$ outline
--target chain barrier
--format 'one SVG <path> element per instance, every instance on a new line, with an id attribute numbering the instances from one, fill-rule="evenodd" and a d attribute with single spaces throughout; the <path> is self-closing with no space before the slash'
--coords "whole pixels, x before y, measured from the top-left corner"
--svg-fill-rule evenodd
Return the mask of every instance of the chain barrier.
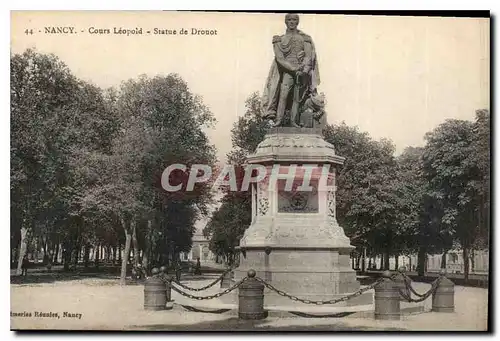
<path id="1" fill-rule="evenodd" d="M 416 296 L 418 297 L 422 297 L 426 295 L 426 293 L 422 294 L 419 293 L 412 287 L 411 282 L 412 284 L 412 280 L 409 276 L 402 272 L 398 272 L 403 276 L 403 280 L 406 287 L 412 293 Z"/>
<path id="2" fill-rule="evenodd" d="M 166 274 L 164 273 L 161 273 L 151 276 L 152 277 L 160 278 L 163 282 L 169 282 L 173 281 L 173 278 L 170 277 Z"/>
<path id="3" fill-rule="evenodd" d="M 300 298 L 286 293 L 276 288 L 259 277 L 254 278 L 261 283 L 266 287 L 271 290 L 277 293 L 281 296 L 286 297 L 294 301 L 298 301 L 307 304 L 326 305 L 331 304 L 335 304 L 341 302 L 347 301 L 348 300 L 359 296 L 365 292 L 372 289 L 377 285 L 383 281 L 383 279 L 380 279 L 370 285 L 366 287 L 362 288 L 355 292 L 346 296 L 330 300 L 322 301 L 317 301 L 305 299 Z"/>
<path id="4" fill-rule="evenodd" d="M 233 270 L 234 269 L 228 269 L 220 276 L 213 282 L 203 287 L 199 288 L 193 288 L 181 283 L 182 282 L 175 280 L 177 279 L 173 279 L 172 282 L 178 285 L 184 289 L 197 292 L 205 290 L 212 287 L 213 286 L 222 280 L 225 275 Z"/>
<path id="5" fill-rule="evenodd" d="M 411 294 L 407 294 L 407 293 L 400 289 L 398 289 L 401 296 L 407 301 L 411 303 L 416 303 L 421 302 L 425 300 L 433 294 L 436 290 L 442 277 L 438 277 L 435 281 L 432 282 L 431 287 L 426 293 L 422 294 L 421 294 L 420 298 L 417 299 L 411 298 Z"/>
<path id="6" fill-rule="evenodd" d="M 206 296 L 197 296 L 184 292 L 178 288 L 174 285 L 171 286 L 172 289 L 183 296 L 187 297 L 191 299 L 200 300 L 207 300 L 217 298 L 226 294 L 227 294 L 236 289 L 248 279 L 248 277 L 246 277 L 234 284 L 232 287 L 228 288 L 221 292 L 212 295 Z M 177 284 L 178 283 L 172 282 L 173 284 Z"/>
<path id="7" fill-rule="evenodd" d="M 259 277 L 255 277 L 255 280 L 261 283 L 267 288 L 275 292 L 281 296 L 289 298 L 289 299 L 307 304 L 326 305 L 340 303 L 359 296 L 365 292 L 374 288 L 380 283 L 384 281 L 384 278 L 380 278 L 370 285 L 360 289 L 355 292 L 345 296 L 334 299 L 322 301 L 318 301 L 300 298 L 296 296 L 288 294 L 283 291 L 278 289 Z M 234 284 L 232 287 L 228 288 L 221 292 L 212 295 L 204 296 L 198 296 L 187 293 L 176 287 L 175 285 L 177 285 L 184 289 L 194 291 L 200 291 L 208 289 L 220 281 L 228 272 L 233 270 L 229 269 L 213 282 L 201 288 L 191 288 L 173 279 L 170 279 L 172 289 L 182 295 L 191 299 L 200 300 L 205 300 L 217 298 L 229 293 L 240 287 L 241 284 L 248 280 L 248 276 Z M 421 294 L 415 291 L 411 285 L 411 278 L 400 272 L 398 273 L 403 275 L 405 286 L 415 295 L 420 297 L 416 299 L 412 298 L 410 294 L 398 288 L 399 293 L 406 301 L 415 303 L 422 302 L 433 294 L 436 290 L 442 277 L 439 277 L 431 284 L 431 288 L 425 293 Z M 162 280 L 166 281 L 170 280 L 163 274 L 158 275 Z M 398 274 L 397 273 L 388 278 L 394 281 Z"/>

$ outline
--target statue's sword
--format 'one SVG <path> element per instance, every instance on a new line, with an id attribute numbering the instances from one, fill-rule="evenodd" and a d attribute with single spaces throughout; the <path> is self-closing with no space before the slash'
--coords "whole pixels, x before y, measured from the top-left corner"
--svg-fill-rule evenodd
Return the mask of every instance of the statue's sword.
<path id="1" fill-rule="evenodd" d="M 300 125 L 296 123 L 296 119 L 298 112 L 299 108 L 300 96 L 300 76 L 296 74 L 295 78 L 294 87 L 293 100 L 290 117 L 291 125 L 295 127 L 300 127 Z"/>

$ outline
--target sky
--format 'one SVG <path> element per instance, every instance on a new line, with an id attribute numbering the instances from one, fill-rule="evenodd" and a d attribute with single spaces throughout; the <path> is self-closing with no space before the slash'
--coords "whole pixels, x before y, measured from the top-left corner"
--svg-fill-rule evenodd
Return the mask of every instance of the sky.
<path id="1" fill-rule="evenodd" d="M 374 139 L 387 138 L 393 141 L 399 154 L 406 146 L 423 146 L 424 134 L 449 118 L 473 120 L 477 109 L 490 107 L 489 18 L 460 18 L 334 15 L 307 14 L 300 17 L 299 29 L 310 35 L 315 43 L 321 80 L 318 90 L 326 95 L 328 123 L 344 123 L 368 132 Z M 231 148 L 231 126 L 244 112 L 244 102 L 252 92 L 262 92 L 273 57 L 272 35 L 284 34 L 284 14 L 237 13 L 137 12 L 72 11 L 62 12 L 11 12 L 11 53 L 20 53 L 29 48 L 34 48 L 43 53 L 53 53 L 66 63 L 76 76 L 102 87 L 118 86 L 122 81 L 144 74 L 152 76 L 176 73 L 186 80 L 192 92 L 200 95 L 217 119 L 216 127 L 207 132 L 222 162 Z M 91 27 L 112 30 L 122 28 L 142 28 L 144 35 L 89 34 Z M 44 29 L 49 26 L 66 26 L 75 28 L 75 34 L 45 34 Z M 192 29 L 218 31 L 213 35 L 179 35 L 183 27 L 191 34 Z M 149 29 L 152 33 L 155 28 L 178 31 L 176 35 L 162 35 L 146 34 Z M 33 29 L 34 34 L 25 34 L 26 29 Z"/>

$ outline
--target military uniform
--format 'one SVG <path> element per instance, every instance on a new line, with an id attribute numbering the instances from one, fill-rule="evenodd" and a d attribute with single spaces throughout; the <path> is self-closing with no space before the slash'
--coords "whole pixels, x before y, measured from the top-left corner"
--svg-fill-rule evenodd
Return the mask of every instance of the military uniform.
<path id="1" fill-rule="evenodd" d="M 299 86 L 296 82 L 295 70 L 303 71 L 305 75 L 312 69 L 312 62 L 311 49 L 306 49 L 306 44 L 312 44 L 310 36 L 300 32 L 292 33 L 273 37 L 273 45 L 275 48 L 276 59 L 280 68 L 282 76 L 281 78 L 280 93 L 278 99 L 276 122 L 281 124 L 287 106 L 291 91 L 295 85 Z M 297 114 L 298 107 L 293 109 L 292 118 Z M 302 79 L 301 83 L 306 80 Z"/>

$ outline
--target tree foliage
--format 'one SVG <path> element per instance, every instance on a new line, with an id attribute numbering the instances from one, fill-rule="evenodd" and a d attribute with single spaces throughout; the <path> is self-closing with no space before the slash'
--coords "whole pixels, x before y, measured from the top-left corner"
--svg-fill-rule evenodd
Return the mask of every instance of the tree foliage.
<path id="1" fill-rule="evenodd" d="M 489 199 L 489 113 L 485 110 L 478 110 L 476 114 L 476 122 L 452 119 L 446 121 L 430 132 L 426 134 L 426 144 L 423 159 L 424 178 L 428 181 L 431 196 L 442 209 L 442 216 L 439 222 L 448 231 L 454 241 L 458 242 L 463 250 L 465 277 L 468 278 L 469 266 L 469 253 L 479 240 L 488 238 L 489 226 L 485 227 L 488 223 Z"/>
<path id="2" fill-rule="evenodd" d="M 208 223 L 203 232 L 206 237 L 210 239 L 209 249 L 216 254 L 225 257 L 226 261 L 231 264 L 234 260 L 236 253 L 236 248 L 246 229 L 250 226 L 251 220 L 251 191 L 231 191 L 226 188 L 221 188 L 224 194 L 220 204 L 219 208 L 214 211 Z M 239 169 L 245 164 L 247 156 L 254 152 L 259 143 L 263 140 L 266 133 L 269 128 L 269 121 L 261 118 L 260 111 L 260 98 L 258 93 L 252 93 L 246 101 L 246 110 L 243 116 L 239 117 L 231 129 L 233 150 L 227 155 L 228 163 L 234 165 Z"/>
<path id="3" fill-rule="evenodd" d="M 39 245 L 31 243 L 31 239 L 43 240 L 44 251 L 61 246 L 65 263 L 78 262 L 79 251 L 105 245 L 115 248 L 125 246 L 121 278 L 124 283 L 127 268 L 129 251 L 133 246 L 135 262 L 139 262 L 139 253 L 143 254 L 143 261 L 164 262 L 175 258 L 178 253 L 190 249 L 196 220 L 205 213 L 211 201 L 210 184 L 198 183 L 193 191 L 167 192 L 161 185 L 162 174 L 166 167 L 174 163 L 182 163 L 188 166 L 197 163 L 215 165 L 215 149 L 209 142 L 204 129 L 214 126 L 215 118 L 199 97 L 191 93 L 186 83 L 176 74 L 149 78 L 144 76 L 124 82 L 121 87 L 104 90 L 76 78 L 58 57 L 28 50 L 24 53 L 11 56 L 11 120 L 12 124 L 11 159 L 12 232 L 22 238 L 20 258 L 26 253 L 28 244 Z M 189 174 L 184 174 L 181 179 L 186 179 Z"/>
<path id="4" fill-rule="evenodd" d="M 123 284 L 128 269 L 129 253 L 133 249 L 134 263 L 141 262 L 149 267 L 170 262 L 191 248 L 194 224 L 213 205 L 211 182 L 197 183 L 192 191 L 185 191 L 190 165 L 203 164 L 216 168 L 216 153 L 205 132 L 216 121 L 200 97 L 191 92 L 186 82 L 176 74 L 130 79 L 117 88 L 103 89 L 75 77 L 64 63 L 55 56 L 27 50 L 11 56 L 11 246 L 16 251 L 16 259 L 20 261 L 25 253 L 43 251 L 46 257 L 55 260 L 60 252 L 67 269 L 77 264 L 81 253 L 87 266 L 89 251 L 105 249 L 108 258 L 123 251 L 121 280 Z M 346 158 L 344 165 L 337 170 L 337 219 L 359 252 L 366 251 L 369 256 L 383 254 L 387 269 L 389 256 L 419 252 L 420 270 L 427 253 L 446 252 L 458 245 L 463 249 L 466 277 L 470 251 L 488 247 L 490 226 L 490 115 L 488 109 L 477 110 L 475 121 L 447 120 L 425 135 L 425 147 L 409 147 L 396 157 L 393 142 L 386 139 L 375 140 L 367 133 L 342 123 L 325 126 L 324 138 L 334 145 L 337 154 Z M 251 222 L 251 197 L 249 191 L 231 191 L 221 188 L 224 195 L 203 232 L 210 240 L 210 250 L 232 263 L 241 237 Z M 233 149 L 227 156 L 228 163 L 242 167 L 264 137 L 270 125 L 260 115 L 260 96 L 254 92 L 247 98 L 245 113 L 235 122 L 231 131 Z M 181 183 L 182 191 L 168 192 L 161 185 L 164 169 L 175 163 L 186 164 L 188 172 L 173 172 L 168 179 L 172 184 Z"/>

